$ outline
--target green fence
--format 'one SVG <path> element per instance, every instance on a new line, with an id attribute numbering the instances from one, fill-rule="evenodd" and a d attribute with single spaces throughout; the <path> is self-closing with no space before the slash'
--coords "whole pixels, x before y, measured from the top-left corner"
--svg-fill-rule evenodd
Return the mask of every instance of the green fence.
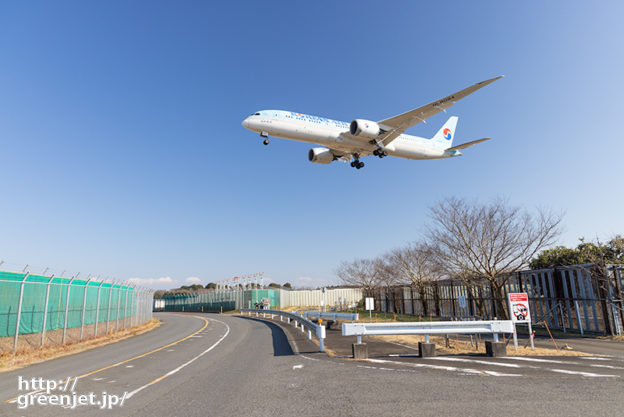
<path id="1" fill-rule="evenodd" d="M 93 334 L 97 335 L 97 323 L 107 322 L 105 329 L 109 330 L 108 322 L 116 322 L 115 330 L 121 327 L 129 327 L 151 319 L 152 291 L 139 290 L 128 285 L 84 279 L 43 276 L 24 273 L 0 272 L 0 337 L 15 337 L 15 347 L 17 347 L 17 336 L 38 333 L 43 333 L 61 329 L 81 328 L 80 339 L 83 338 L 83 328 L 90 325 L 95 325 L 95 330 Z M 65 334 L 62 341 L 65 343 Z"/>
<path id="2" fill-rule="evenodd" d="M 225 311 L 254 306 L 256 302 L 261 302 L 266 298 L 270 299 L 270 304 L 272 308 L 280 308 L 280 290 L 258 289 L 251 290 L 236 290 L 219 292 L 215 291 L 204 291 L 192 293 L 181 293 L 168 295 L 164 297 L 165 304 L 164 311 L 220 311 L 221 307 Z"/>

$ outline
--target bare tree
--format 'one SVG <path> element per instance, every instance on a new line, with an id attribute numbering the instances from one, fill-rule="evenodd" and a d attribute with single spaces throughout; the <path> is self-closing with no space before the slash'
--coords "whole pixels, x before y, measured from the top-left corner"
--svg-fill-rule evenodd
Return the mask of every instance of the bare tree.
<path id="1" fill-rule="evenodd" d="M 496 303 L 497 317 L 507 317 L 508 313 L 504 303 L 504 286 L 511 274 L 526 266 L 534 255 L 545 247 L 551 245 L 561 232 L 560 226 L 563 216 L 540 210 L 535 214 L 508 205 L 506 201 L 499 199 L 483 204 L 458 198 L 446 198 L 430 208 L 431 222 L 428 228 L 428 239 L 436 254 L 450 272 L 462 276 L 472 277 L 481 276 L 490 283 Z"/>
<path id="2" fill-rule="evenodd" d="M 442 272 L 434 252 L 428 245 L 420 242 L 414 242 L 404 247 L 393 250 L 388 256 L 389 262 L 393 265 L 399 277 L 408 282 L 411 286 L 416 288 L 423 307 L 423 315 L 429 314 L 428 298 L 426 293 L 427 285 L 441 277 Z"/>
<path id="3" fill-rule="evenodd" d="M 336 270 L 336 274 L 341 282 L 346 285 L 350 285 L 362 287 L 364 290 L 366 295 L 372 295 L 374 289 L 380 285 L 380 268 L 378 260 L 364 259 L 357 259 L 351 262 L 343 261 Z"/>

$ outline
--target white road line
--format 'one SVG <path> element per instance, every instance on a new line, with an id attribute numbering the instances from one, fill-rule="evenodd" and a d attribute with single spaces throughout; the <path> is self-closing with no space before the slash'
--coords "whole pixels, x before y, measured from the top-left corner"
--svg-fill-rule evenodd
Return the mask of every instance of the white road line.
<path id="1" fill-rule="evenodd" d="M 436 360 L 451 361 L 464 362 L 481 364 L 498 366 L 514 368 L 518 368 L 522 367 L 521 365 L 508 363 L 504 363 L 489 361 L 460 358 L 446 357 L 434 357 L 432 358 L 425 358 L 428 360 Z"/>
<path id="2" fill-rule="evenodd" d="M 225 323 L 218 320 L 212 319 L 207 319 L 216 321 L 222 324 L 226 327 L 226 331 L 224 335 L 216 342 L 207 349 L 202 352 L 188 361 L 159 378 L 149 383 L 144 385 L 129 393 L 126 398 L 130 398 L 147 387 L 160 381 L 171 375 L 173 375 L 199 358 L 212 350 L 222 342 L 228 335 L 230 331 L 230 327 Z"/>
<path id="3" fill-rule="evenodd" d="M 393 364 L 397 365 L 413 367 L 418 368 L 424 368 L 440 370 L 451 371 L 469 374 L 478 375 L 488 375 L 484 372 L 479 370 L 468 368 L 459 368 L 447 366 L 435 365 L 431 364 L 413 363 L 401 362 L 385 360 L 377 359 L 368 359 L 367 362 L 378 363 Z M 506 374 L 505 377 L 512 374 Z M 514 374 L 513 376 L 522 376 Z"/>
<path id="4" fill-rule="evenodd" d="M 395 342 L 388 342 L 388 343 L 403 347 L 414 350 L 418 351 L 418 348 L 411 346 Z"/>
<path id="5" fill-rule="evenodd" d="M 580 357 L 580 359 L 589 360 L 597 360 L 601 361 L 608 360 L 612 360 L 612 358 L 596 357 Z"/>
<path id="6" fill-rule="evenodd" d="M 294 370 L 298 369 L 302 369 L 303 367 L 303 365 L 301 364 L 297 365 L 295 365 L 291 368 Z"/>
<path id="7" fill-rule="evenodd" d="M 586 372 L 573 371 L 561 369 L 547 369 L 554 372 L 567 374 L 574 375 L 579 375 L 587 377 L 606 377 L 619 378 L 619 376 L 617 375 L 611 375 L 597 374 Z"/>
<path id="8" fill-rule="evenodd" d="M 133 365 L 127 365 L 126 368 L 132 368 L 135 366 Z"/>
<path id="9" fill-rule="evenodd" d="M 624 367 L 620 367 L 612 365 L 600 364 L 584 364 L 579 362 L 558 360 L 544 359 L 531 358 L 517 357 L 506 357 L 510 359 L 529 361 L 547 363 L 566 364 L 570 365 L 585 366 L 620 370 L 624 369 Z"/>
<path id="10" fill-rule="evenodd" d="M 509 359 L 523 361 L 537 362 L 544 363 L 568 364 L 577 364 L 574 362 L 557 360 L 547 359 L 532 358 L 524 357 L 519 357 L 507 356 L 506 359 Z"/>
<path id="11" fill-rule="evenodd" d="M 320 359 L 314 358 L 313 358 L 303 355 L 301 355 L 301 357 L 306 359 L 314 361 L 318 361 Z"/>

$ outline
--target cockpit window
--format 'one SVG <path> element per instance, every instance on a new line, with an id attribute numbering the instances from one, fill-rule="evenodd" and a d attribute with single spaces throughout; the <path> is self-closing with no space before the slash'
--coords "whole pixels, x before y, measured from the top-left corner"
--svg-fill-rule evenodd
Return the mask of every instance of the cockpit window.
<path id="1" fill-rule="evenodd" d="M 253 115 L 260 115 L 259 111 L 258 113 L 254 113 Z"/>

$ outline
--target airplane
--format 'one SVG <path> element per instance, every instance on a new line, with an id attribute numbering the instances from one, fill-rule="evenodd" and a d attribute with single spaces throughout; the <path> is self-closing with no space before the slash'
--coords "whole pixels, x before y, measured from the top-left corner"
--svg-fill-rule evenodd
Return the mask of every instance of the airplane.
<path id="1" fill-rule="evenodd" d="M 362 119 L 356 119 L 349 123 L 316 116 L 281 110 L 264 110 L 253 113 L 242 122 L 242 126 L 261 135 L 264 145 L 269 145 L 269 136 L 316 144 L 324 146 L 310 149 L 308 153 L 308 160 L 313 163 L 328 164 L 336 160 L 351 161 L 351 166 L 357 169 L 364 167 L 364 162 L 359 161 L 361 157 L 371 155 L 381 158 L 392 156 L 414 160 L 438 159 L 462 156 L 461 150 L 490 139 L 483 138 L 452 147 L 458 117 L 452 116 L 431 139 L 408 135 L 403 133 L 408 129 L 438 113 L 443 112 L 459 100 L 503 77 L 503 75 L 478 83 L 455 93 L 418 108 L 378 122 Z"/>

